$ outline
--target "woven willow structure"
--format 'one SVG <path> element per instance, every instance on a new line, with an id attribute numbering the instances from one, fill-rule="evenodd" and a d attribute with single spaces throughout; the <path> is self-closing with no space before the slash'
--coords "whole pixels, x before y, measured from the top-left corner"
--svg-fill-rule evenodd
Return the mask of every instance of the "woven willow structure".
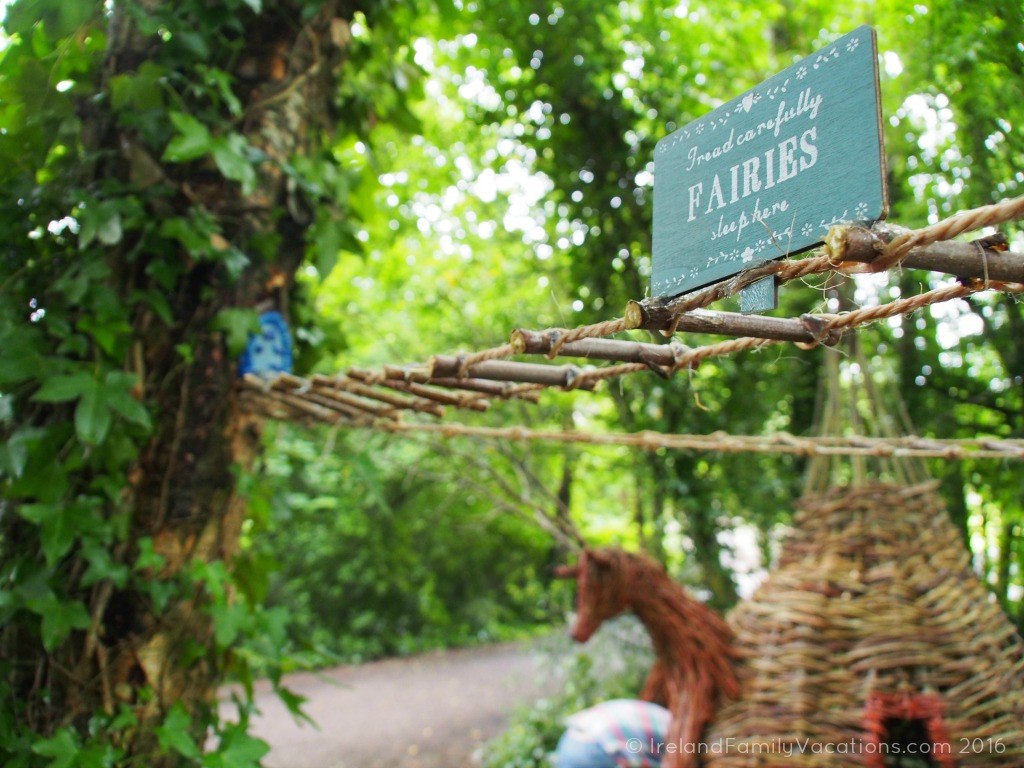
<path id="1" fill-rule="evenodd" d="M 735 633 L 742 694 L 720 709 L 705 735 L 706 768 L 881 768 L 887 764 L 967 768 L 1024 766 L 1024 647 L 1016 631 L 972 571 L 967 551 L 930 484 L 905 487 L 878 484 L 830 492 L 803 503 L 776 568 L 754 596 L 734 609 L 728 620 Z M 899 762 L 883 755 L 898 722 L 915 725 L 935 750 L 926 762 Z"/>

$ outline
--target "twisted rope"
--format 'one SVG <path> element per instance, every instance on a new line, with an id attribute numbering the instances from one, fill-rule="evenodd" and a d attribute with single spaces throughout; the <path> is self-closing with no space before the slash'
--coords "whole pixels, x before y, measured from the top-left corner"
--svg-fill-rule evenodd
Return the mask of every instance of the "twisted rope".
<path id="1" fill-rule="evenodd" d="M 502 345 L 477 352 L 472 354 L 460 355 L 460 365 L 458 373 L 458 378 L 463 378 L 467 377 L 469 369 L 472 365 L 481 362 L 500 359 L 504 359 L 512 356 L 515 353 L 511 345 L 507 343 Z"/>
<path id="2" fill-rule="evenodd" d="M 705 434 L 666 434 L 649 431 L 633 433 L 595 433 L 553 430 L 534 430 L 522 427 L 489 427 L 452 423 L 443 424 L 394 422 L 386 421 L 372 427 L 395 433 L 424 433 L 440 435 L 447 438 L 467 437 L 513 441 L 529 441 L 582 444 L 639 448 L 646 451 L 665 449 L 734 453 L 755 452 L 806 456 L 823 455 L 854 455 L 887 458 L 939 458 L 951 460 L 982 459 L 1024 460 L 1024 440 L 976 438 L 964 439 L 934 439 L 915 436 L 886 437 L 798 436 L 785 432 L 768 435 L 737 435 L 720 432 Z"/>
<path id="3" fill-rule="evenodd" d="M 578 327 L 559 335 L 558 339 L 553 344 L 547 355 L 549 359 L 555 358 L 565 344 L 587 338 L 598 338 L 616 334 L 629 329 L 623 317 L 614 319 L 591 325 Z"/>
<path id="4" fill-rule="evenodd" d="M 885 271 L 899 264 L 913 248 L 945 240 L 950 240 L 966 232 L 1024 218 L 1024 195 L 1006 201 L 961 212 L 933 225 L 903 234 L 891 241 L 880 256 L 871 263 L 870 268 L 873 272 Z"/>

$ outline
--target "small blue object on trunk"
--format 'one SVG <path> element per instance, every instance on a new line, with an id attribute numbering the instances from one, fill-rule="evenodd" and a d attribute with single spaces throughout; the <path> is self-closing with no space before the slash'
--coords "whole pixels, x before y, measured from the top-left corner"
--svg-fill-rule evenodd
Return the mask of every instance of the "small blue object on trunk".
<path id="1" fill-rule="evenodd" d="M 251 336 L 239 363 L 239 373 L 243 375 L 250 373 L 267 376 L 279 373 L 292 373 L 293 357 L 290 333 L 284 318 L 279 311 L 268 311 L 260 315 L 261 333 Z"/>
<path id="2" fill-rule="evenodd" d="M 652 296 L 675 296 L 820 243 L 831 225 L 841 222 L 872 222 L 885 217 L 887 207 L 875 33 L 871 27 L 863 26 L 661 140 L 655 150 Z"/>

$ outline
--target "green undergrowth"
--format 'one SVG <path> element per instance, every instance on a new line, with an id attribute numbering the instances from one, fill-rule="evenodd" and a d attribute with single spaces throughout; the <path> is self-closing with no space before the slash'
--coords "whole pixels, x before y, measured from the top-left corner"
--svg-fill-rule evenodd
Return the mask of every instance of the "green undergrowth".
<path id="1" fill-rule="evenodd" d="M 551 636 L 541 643 L 543 670 L 550 679 L 556 680 L 556 691 L 517 711 L 512 717 L 506 730 L 482 748 L 479 758 L 484 768 L 553 768 L 550 756 L 564 730 L 566 717 L 602 701 L 618 698 L 636 698 L 654 661 L 648 637 L 640 624 L 633 617 L 625 617 L 606 624 L 594 639 L 582 646 L 575 645 L 565 634 Z"/>

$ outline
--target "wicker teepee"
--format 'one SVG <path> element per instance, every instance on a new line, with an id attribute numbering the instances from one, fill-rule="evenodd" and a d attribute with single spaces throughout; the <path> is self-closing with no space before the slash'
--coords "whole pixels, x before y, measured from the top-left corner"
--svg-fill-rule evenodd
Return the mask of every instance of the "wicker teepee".
<path id="1" fill-rule="evenodd" d="M 1014 628 L 971 570 L 968 555 L 931 485 L 904 486 L 877 484 L 822 495 L 802 506 L 776 568 L 754 597 L 738 606 L 730 616 L 740 657 L 741 697 L 722 708 L 704 736 L 707 768 L 823 768 L 911 766 L 1016 768 L 1024 765 L 1024 647 Z M 933 754 L 920 757 L 895 755 L 907 742 L 926 743 Z"/>

